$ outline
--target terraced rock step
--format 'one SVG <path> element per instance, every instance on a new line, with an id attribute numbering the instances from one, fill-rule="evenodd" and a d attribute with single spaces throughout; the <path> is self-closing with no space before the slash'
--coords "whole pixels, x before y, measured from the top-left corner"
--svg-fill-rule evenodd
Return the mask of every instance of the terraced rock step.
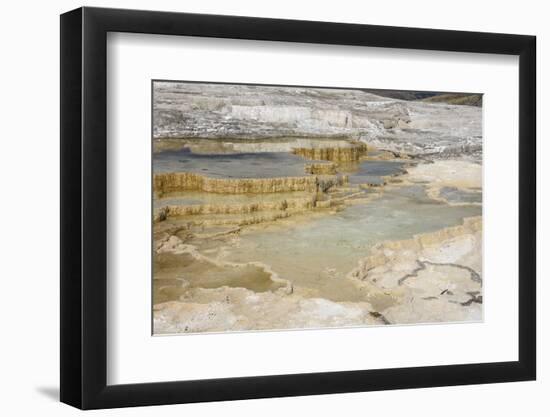
<path id="1" fill-rule="evenodd" d="M 157 207 L 154 212 L 154 224 L 173 217 L 188 217 L 190 224 L 199 224 L 204 226 L 221 225 L 246 225 L 267 222 L 289 217 L 293 215 L 317 209 L 326 209 L 340 207 L 359 198 L 366 198 L 367 194 L 358 188 L 349 188 L 343 187 L 341 192 L 337 186 L 330 194 L 324 193 L 314 193 L 304 196 L 291 198 L 287 197 L 289 193 L 283 193 L 280 199 L 259 200 L 245 203 L 225 204 L 200 204 L 184 205 L 176 204 Z"/>
<path id="2" fill-rule="evenodd" d="M 165 206 L 166 214 L 172 216 L 198 215 L 201 214 L 245 214 L 263 211 L 284 210 L 307 210 L 315 207 L 316 199 L 315 193 L 310 196 L 301 198 L 292 198 L 270 201 L 261 201 L 243 204 L 218 205 L 214 204 L 192 205 L 171 205 Z"/>
<path id="3" fill-rule="evenodd" d="M 204 227 L 221 226 L 244 226 L 256 224 L 272 222 L 281 219 L 287 218 L 298 212 L 302 212 L 303 210 L 274 210 L 270 211 L 255 212 L 244 214 L 236 213 L 213 215 L 205 215 L 199 214 L 187 217 L 185 217 L 185 221 L 191 226 L 200 226 Z"/>
<path id="4" fill-rule="evenodd" d="M 321 175 L 335 175 L 337 172 L 337 165 L 331 161 L 327 163 L 318 163 L 306 164 L 305 169 L 306 174 Z"/>
<path id="5" fill-rule="evenodd" d="M 356 142 L 351 142 L 350 146 L 342 147 L 316 147 L 294 148 L 292 151 L 293 154 L 298 155 L 311 160 L 323 160 L 335 162 L 350 162 L 359 161 L 360 158 L 367 155 L 367 147 L 364 143 Z"/>
<path id="6" fill-rule="evenodd" d="M 324 191 L 333 186 L 347 183 L 347 176 L 314 176 L 292 177 L 270 178 L 253 178 L 231 179 L 211 178 L 195 173 L 179 172 L 177 173 L 164 173 L 155 175 L 153 184 L 155 192 L 161 194 L 166 192 L 183 191 L 201 191 L 215 193 L 237 194 L 250 193 L 272 193 L 298 191 L 304 191 L 311 192 Z"/>

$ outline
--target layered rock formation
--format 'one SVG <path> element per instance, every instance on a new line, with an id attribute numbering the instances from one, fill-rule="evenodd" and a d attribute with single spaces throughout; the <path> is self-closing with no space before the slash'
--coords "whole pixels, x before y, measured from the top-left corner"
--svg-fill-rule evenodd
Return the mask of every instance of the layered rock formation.
<path id="1" fill-rule="evenodd" d="M 310 164 L 305 164 L 305 171 L 307 174 L 320 175 L 335 175 L 337 172 L 337 165 L 334 163 L 314 163 Z"/>
<path id="2" fill-rule="evenodd" d="M 298 155 L 311 160 L 323 160 L 335 162 L 341 162 L 346 163 L 359 161 L 359 159 L 367 154 L 367 146 L 363 143 L 355 142 L 346 147 L 318 147 L 296 148 L 292 149 L 293 154 Z"/>
<path id="3" fill-rule="evenodd" d="M 247 225 L 273 221 L 289 217 L 293 215 L 317 209 L 337 208 L 346 203 L 360 201 L 355 197 L 365 197 L 365 193 L 358 187 L 347 187 L 347 177 L 339 175 L 319 175 L 307 177 L 307 181 L 301 181 L 295 178 L 289 177 L 287 182 L 280 179 L 216 180 L 215 185 L 210 185 L 211 192 L 233 195 L 239 195 L 243 189 L 250 190 L 254 188 L 254 192 L 247 191 L 250 202 L 226 202 L 198 204 L 162 204 L 154 210 L 153 222 L 157 223 L 165 220 L 170 217 L 186 217 L 190 224 L 212 225 Z M 197 185 L 197 181 L 190 182 L 186 181 L 187 174 L 159 174 L 160 178 L 156 181 L 155 192 L 159 193 L 171 191 L 185 191 Z M 275 195 L 271 198 L 263 199 L 259 196 L 266 193 Z M 171 181 L 172 177 L 177 179 L 173 182 L 161 182 L 167 178 Z M 240 193 L 231 193 L 231 189 L 238 189 Z M 199 182 L 199 186 L 204 185 Z"/>
<path id="4" fill-rule="evenodd" d="M 345 184 L 347 181 L 347 176 L 311 176 L 297 177 L 263 178 L 226 179 L 216 178 L 212 178 L 198 174 L 185 172 L 167 173 L 154 175 L 153 186 L 155 192 L 160 193 L 179 191 L 201 191 L 215 193 L 233 194 L 252 193 L 256 194 L 267 193 L 276 193 L 296 191 L 304 191 L 311 192 L 324 191 L 332 186 Z"/>
<path id="5" fill-rule="evenodd" d="M 284 198 L 280 200 L 270 201 L 261 201 L 245 204 L 229 204 L 225 205 L 217 204 L 172 205 L 166 206 L 167 210 L 167 215 L 174 216 L 199 215 L 206 214 L 246 214 L 263 211 L 286 210 L 307 210 L 315 207 L 316 199 L 316 194 L 312 194 L 311 196 L 299 198 Z"/>
<path id="6" fill-rule="evenodd" d="M 343 137 L 356 139 L 398 152 L 417 155 L 429 154 L 445 156 L 468 153 L 479 153 L 481 149 L 482 120 L 480 107 L 411 101 L 405 101 L 383 97 L 361 90 L 352 90 L 312 88 L 186 83 L 156 82 L 154 86 L 154 138 L 219 138 L 239 140 L 253 140 L 282 137 Z"/>

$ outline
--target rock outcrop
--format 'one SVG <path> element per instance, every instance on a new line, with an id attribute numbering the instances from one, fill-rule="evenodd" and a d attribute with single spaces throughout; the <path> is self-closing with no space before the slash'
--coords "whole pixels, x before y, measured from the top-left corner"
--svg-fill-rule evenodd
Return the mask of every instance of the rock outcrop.
<path id="1" fill-rule="evenodd" d="M 367 154 L 367 146 L 363 143 L 354 142 L 349 145 L 351 146 L 343 147 L 325 147 L 303 148 L 294 148 L 292 151 L 293 154 L 298 155 L 311 160 L 323 160 L 335 162 L 341 162 L 346 163 L 359 161 L 359 159 Z"/>
<path id="2" fill-rule="evenodd" d="M 230 179 L 212 178 L 194 173 L 181 172 L 177 173 L 164 173 L 154 175 L 153 186 L 155 192 L 161 194 L 166 192 L 181 191 L 201 191 L 214 193 L 235 194 L 252 193 L 256 194 L 265 193 L 274 193 L 298 191 L 315 192 L 320 191 L 324 191 L 333 186 L 346 184 L 347 180 L 347 176 L 314 176 L 294 177 Z"/>
<path id="3" fill-rule="evenodd" d="M 229 205 L 211 204 L 185 205 L 169 205 L 164 208 L 165 212 L 165 216 L 182 216 L 212 214 L 247 214 L 264 211 L 288 210 L 299 211 L 304 211 L 314 208 L 316 203 L 316 195 L 312 194 L 310 197 L 296 198 L 285 198 L 280 200 L 270 201 L 262 201 L 246 204 L 233 204 Z"/>
<path id="4" fill-rule="evenodd" d="M 218 138 L 240 140 L 260 140 L 285 137 L 290 138 L 345 137 L 373 144 L 382 149 L 416 155 L 450 156 L 459 153 L 480 154 L 482 141 L 482 115 L 480 107 L 411 101 L 405 101 L 383 97 L 358 89 L 335 89 L 217 84 L 154 82 L 153 132 L 155 139 L 194 138 Z"/>
<path id="5" fill-rule="evenodd" d="M 337 172 L 337 164 L 329 162 L 331 163 L 314 163 L 305 165 L 305 171 L 307 174 L 320 175 L 335 175 Z"/>

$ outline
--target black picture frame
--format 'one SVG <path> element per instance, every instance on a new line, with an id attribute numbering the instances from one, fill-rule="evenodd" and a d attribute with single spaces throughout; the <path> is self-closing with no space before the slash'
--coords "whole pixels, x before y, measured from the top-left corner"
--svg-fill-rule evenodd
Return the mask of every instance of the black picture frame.
<path id="1" fill-rule="evenodd" d="M 536 378 L 536 81 L 536 38 L 532 36 L 272 19 L 83 7 L 61 15 L 61 295 L 61 401 L 82 409 L 89 409 L 322 394 L 532 380 Z M 107 386 L 107 180 L 106 41 L 108 32 L 120 32 L 328 44 L 514 55 L 519 56 L 519 306 L 519 361 L 403 368 L 281 375 Z"/>

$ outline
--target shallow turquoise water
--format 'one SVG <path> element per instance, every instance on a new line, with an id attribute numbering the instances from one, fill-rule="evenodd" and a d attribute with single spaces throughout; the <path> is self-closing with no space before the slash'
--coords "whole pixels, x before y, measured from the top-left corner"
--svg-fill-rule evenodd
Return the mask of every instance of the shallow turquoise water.
<path id="1" fill-rule="evenodd" d="M 261 231 L 255 231 L 241 234 L 238 244 L 229 248 L 228 259 L 234 262 L 260 261 L 269 265 L 283 278 L 289 279 L 298 285 L 318 291 L 318 295 L 335 300 L 349 300 L 354 297 L 355 288 L 346 285 L 342 278 L 357 265 L 358 260 L 367 255 L 370 248 L 375 244 L 383 241 L 407 239 L 416 234 L 434 231 L 447 227 L 461 224 L 464 217 L 481 215 L 481 206 L 452 206 L 429 199 L 421 185 L 388 190 L 382 196 L 367 203 L 353 205 L 338 213 L 297 223 L 291 226 L 285 225 L 273 225 Z"/>
<path id="2" fill-rule="evenodd" d="M 193 153 L 186 149 L 176 151 L 165 151 L 153 155 L 153 169 L 155 173 L 172 172 L 191 172 L 198 173 L 215 178 L 260 178 L 304 176 L 306 160 L 301 157 L 285 152 L 245 153 L 223 154 L 201 154 Z"/>
<path id="3" fill-rule="evenodd" d="M 443 198 L 452 203 L 482 203 L 482 195 L 481 191 L 468 191 L 459 189 L 452 187 L 444 187 L 440 190 L 440 194 Z"/>
<path id="4" fill-rule="evenodd" d="M 349 180 L 350 184 L 362 184 L 366 183 L 373 184 L 379 184 L 383 183 L 383 179 L 380 177 L 402 173 L 405 163 L 393 161 L 366 161 L 359 163 L 356 171 L 349 174 Z"/>
<path id="5" fill-rule="evenodd" d="M 453 206 L 428 198 L 424 185 L 400 187 L 384 187 L 381 196 L 366 202 L 348 206 L 342 211 L 328 215 L 307 217 L 303 216 L 253 229 L 245 228 L 237 240 L 228 242 L 224 250 L 224 259 L 233 262 L 243 263 L 255 261 L 267 264 L 282 278 L 290 280 L 297 286 L 311 291 L 318 296 L 337 301 L 361 299 L 354 284 L 344 278 L 369 251 L 374 244 L 385 241 L 407 239 L 416 234 L 430 232 L 462 223 L 463 218 L 481 214 L 481 207 L 477 205 Z M 286 152 L 215 154 L 197 154 L 185 151 L 166 151 L 154 155 L 154 172 L 188 171 L 218 178 L 261 178 L 305 175 L 304 167 L 308 160 Z M 366 161 L 356 164 L 349 164 L 341 167 L 348 176 L 351 185 L 383 182 L 382 177 L 402 172 L 405 163 L 393 161 Z M 188 192 L 168 196 L 155 202 L 155 206 L 170 204 L 224 204 L 247 203 L 258 199 L 258 195 L 217 195 L 199 192 Z M 452 189 L 443 189 L 444 196 L 467 203 L 477 203 L 481 193 L 465 193 Z M 220 250 L 221 242 L 206 243 L 209 250 Z M 265 198 L 281 198 L 279 194 Z"/>
<path id="6" fill-rule="evenodd" d="M 209 177 L 220 178 L 263 178 L 301 176 L 307 175 L 305 171 L 305 165 L 312 162 L 327 162 L 325 161 L 314 161 L 286 152 L 241 153 L 223 154 L 210 154 L 194 153 L 186 149 L 175 151 L 166 151 L 154 154 L 153 169 L 155 173 L 176 172 L 190 172 L 199 173 Z M 379 184 L 383 180 L 379 177 L 400 173 L 405 163 L 392 161 L 364 161 L 356 164 L 348 164 L 344 167 L 342 172 L 349 175 L 350 184 L 370 183 Z"/>

